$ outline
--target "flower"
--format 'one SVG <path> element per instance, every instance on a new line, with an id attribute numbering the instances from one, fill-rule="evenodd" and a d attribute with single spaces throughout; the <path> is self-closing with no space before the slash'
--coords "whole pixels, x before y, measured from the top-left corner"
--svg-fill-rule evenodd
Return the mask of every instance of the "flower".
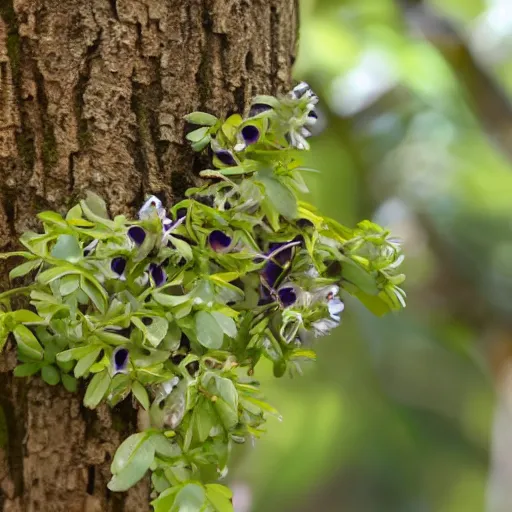
<path id="1" fill-rule="evenodd" d="M 83 256 L 86 257 L 93 253 L 95 250 L 99 242 L 97 239 L 95 239 L 86 246 L 83 250 Z"/>
<path id="2" fill-rule="evenodd" d="M 178 388 L 175 388 L 171 394 L 167 397 L 164 408 L 163 424 L 173 430 L 176 429 L 183 419 L 186 409 L 186 402 L 184 393 Z"/>
<path id="3" fill-rule="evenodd" d="M 168 396 L 169 396 L 173 389 L 177 386 L 179 382 L 179 378 L 175 376 L 171 379 L 168 380 L 161 383 L 157 391 L 155 399 L 156 402 L 159 402 Z"/>
<path id="4" fill-rule="evenodd" d="M 308 105 L 313 105 L 313 108 L 318 102 L 318 98 L 316 94 L 312 90 L 310 86 L 306 82 L 302 81 L 293 88 L 289 95 L 293 98 L 298 100 L 303 99 L 308 99 Z"/>
<path id="5" fill-rule="evenodd" d="M 329 316 L 312 322 L 311 326 L 316 337 L 328 334 L 333 328 L 338 326 L 341 320 L 340 315 L 344 309 L 344 303 L 338 298 L 339 288 L 337 285 L 330 285 L 332 286 L 322 287 L 314 291 L 312 298 L 312 302 L 315 303 L 326 304 Z"/>
<path id="6" fill-rule="evenodd" d="M 165 216 L 165 209 L 163 208 L 162 201 L 155 196 L 150 196 L 145 202 L 139 211 L 139 220 L 145 220 L 150 218 L 156 213 L 162 220 Z"/>
<path id="7" fill-rule="evenodd" d="M 276 294 L 275 288 L 279 281 L 283 279 L 286 274 L 287 269 L 289 269 L 288 264 L 293 259 L 294 253 L 294 247 L 301 242 L 295 241 L 290 242 L 274 242 L 269 244 L 269 249 L 266 255 L 261 255 L 254 260 L 262 260 L 266 262 L 261 271 L 260 277 L 261 281 L 260 290 L 260 298 L 259 305 L 264 305 L 273 302 L 272 294 Z"/>
<path id="8" fill-rule="evenodd" d="M 211 148 L 215 156 L 219 159 L 222 164 L 229 166 L 236 166 L 238 163 L 235 158 L 232 152 L 226 149 L 221 147 L 219 143 L 215 140 L 212 140 L 211 144 Z"/>
<path id="9" fill-rule="evenodd" d="M 123 257 L 116 257 L 112 259 L 111 264 L 111 269 L 112 271 L 120 276 L 122 276 L 125 270 L 127 262 L 125 258 Z"/>
<path id="10" fill-rule="evenodd" d="M 226 252 L 230 246 L 232 242 L 232 238 L 223 232 L 219 230 L 214 230 L 209 234 L 208 238 L 208 242 L 211 248 L 216 252 Z"/>
<path id="11" fill-rule="evenodd" d="M 336 321 L 329 318 L 325 318 L 316 321 L 311 324 L 314 336 L 317 337 L 324 336 L 330 333 L 330 331 L 339 325 L 339 322 Z"/>
<path id="12" fill-rule="evenodd" d="M 135 279 L 134 282 L 139 286 L 144 287 L 148 284 L 149 280 L 149 276 L 147 272 L 144 272 L 144 273 Z"/>
<path id="13" fill-rule="evenodd" d="M 138 226 L 133 226 L 128 229 L 128 235 L 130 238 L 135 244 L 141 246 L 144 241 L 146 237 L 146 233 L 144 229 L 142 227 Z"/>
<path id="14" fill-rule="evenodd" d="M 113 375 L 120 373 L 125 373 L 125 374 L 129 372 L 128 368 L 129 360 L 129 352 L 126 348 L 122 347 L 117 347 L 114 351 L 112 355 L 111 362 L 111 366 L 113 370 Z"/>
<path id="15" fill-rule="evenodd" d="M 340 299 L 336 297 L 336 298 L 329 299 L 327 304 L 329 313 L 331 318 L 332 319 L 338 322 L 340 322 L 340 315 L 342 311 L 343 313 L 344 308 L 344 304 Z"/>
<path id="16" fill-rule="evenodd" d="M 165 272 L 161 266 L 154 263 L 149 264 L 149 272 L 152 279 L 156 287 L 159 287 L 163 285 L 166 281 L 167 277 Z"/>
<path id="17" fill-rule="evenodd" d="M 311 136 L 311 132 L 306 128 L 302 126 L 298 126 L 300 127 L 290 129 L 287 135 L 287 139 L 290 145 L 300 150 L 308 150 L 310 146 L 306 139 Z"/>
<path id="18" fill-rule="evenodd" d="M 270 105 L 260 103 L 256 103 L 252 105 L 251 105 L 248 117 L 254 117 L 262 113 L 263 113 L 273 109 Z"/>
<path id="19" fill-rule="evenodd" d="M 228 166 L 236 166 L 237 162 L 234 157 L 232 152 L 228 150 L 224 149 L 220 149 L 216 151 L 214 151 L 214 152 L 217 158 L 224 164 Z"/>
<path id="20" fill-rule="evenodd" d="M 296 302 L 297 298 L 297 294 L 295 288 L 288 286 L 286 286 L 279 289 L 278 294 L 279 299 L 281 303 L 285 307 L 290 307 Z"/>
<path id="21" fill-rule="evenodd" d="M 240 134 L 241 142 L 234 147 L 235 151 L 240 151 L 244 149 L 248 146 L 254 144 L 259 141 L 260 135 L 260 130 L 254 125 L 246 125 L 241 129 Z"/>
<path id="22" fill-rule="evenodd" d="M 309 126 L 312 126 L 316 124 L 318 120 L 318 115 L 316 111 L 315 110 L 311 110 L 308 114 L 305 124 Z"/>
<path id="23" fill-rule="evenodd" d="M 268 287 L 273 288 L 278 279 L 284 271 L 283 267 L 273 261 L 268 261 L 262 270 L 261 275 Z"/>
<path id="24" fill-rule="evenodd" d="M 167 217 L 162 220 L 162 225 L 164 233 L 170 230 L 173 226 L 173 221 Z"/>
<path id="25" fill-rule="evenodd" d="M 282 267 L 288 263 L 292 260 L 294 255 L 294 251 L 293 247 L 301 244 L 301 240 L 295 239 L 290 242 L 275 242 L 269 244 L 269 252 L 267 255 L 267 259 L 278 262 Z"/>
<path id="26" fill-rule="evenodd" d="M 286 138 L 291 146 L 301 150 L 309 149 L 309 145 L 306 139 L 311 136 L 311 132 L 305 127 L 314 125 L 318 118 L 315 108 L 319 98 L 314 93 L 306 82 L 301 82 L 290 92 L 284 102 L 292 109 L 293 114 L 288 120 L 289 129 L 286 134 Z"/>

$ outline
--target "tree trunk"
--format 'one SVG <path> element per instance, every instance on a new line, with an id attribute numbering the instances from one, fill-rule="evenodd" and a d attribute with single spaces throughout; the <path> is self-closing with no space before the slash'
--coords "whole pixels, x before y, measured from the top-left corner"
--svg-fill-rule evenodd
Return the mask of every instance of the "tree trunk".
<path id="1" fill-rule="evenodd" d="M 195 179 L 194 172 L 200 163 L 184 145 L 184 114 L 199 108 L 219 115 L 243 109 L 253 94 L 275 93 L 289 86 L 291 66 L 294 60 L 298 11 L 294 0 L 0 0 L 0 251 L 15 249 L 17 237 L 26 229 L 39 229 L 34 214 L 47 208 L 63 212 L 88 188 L 104 196 L 113 214 L 134 212 L 146 193 L 155 193 L 170 206 Z M 149 482 L 144 482 L 126 494 L 113 494 L 106 489 L 111 458 L 117 446 L 136 426 L 136 417 L 129 402 L 110 411 L 106 406 L 90 412 L 81 405 L 81 397 L 67 393 L 62 387 L 50 387 L 37 379 L 12 379 L 15 355 L 10 348 L 0 361 L 0 405 L 6 420 L 0 418 L 0 505 L 5 512 L 148 511 Z M 3 269 L 0 291 L 9 286 Z"/>

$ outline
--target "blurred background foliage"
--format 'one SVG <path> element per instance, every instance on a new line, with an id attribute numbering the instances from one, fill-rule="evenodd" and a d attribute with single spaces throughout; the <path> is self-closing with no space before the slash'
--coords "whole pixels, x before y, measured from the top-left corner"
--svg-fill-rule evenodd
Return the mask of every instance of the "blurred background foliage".
<path id="1" fill-rule="evenodd" d="M 389 227 L 405 241 L 408 306 L 405 312 L 378 320 L 347 296 L 343 325 L 317 346 L 318 362 L 305 370 L 303 378 L 274 380 L 265 366 L 257 369 L 269 400 L 282 412 L 283 422 L 269 420 L 268 437 L 235 453 L 236 466 L 229 479 L 238 490 L 238 512 L 338 511 L 351 512 L 473 512 L 484 511 L 491 463 L 490 452 L 498 373 L 510 356 L 512 293 L 512 19 L 512 0 L 302 0 L 300 49 L 295 78 L 308 81 L 321 97 L 323 131 L 313 141 L 308 164 L 322 172 L 308 176 L 313 202 L 341 222 L 351 225 L 366 217 Z"/>

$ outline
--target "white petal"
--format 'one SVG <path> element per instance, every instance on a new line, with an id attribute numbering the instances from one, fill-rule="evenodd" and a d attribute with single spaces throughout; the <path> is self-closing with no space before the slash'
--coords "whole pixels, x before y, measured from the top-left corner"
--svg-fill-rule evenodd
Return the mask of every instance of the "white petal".
<path id="1" fill-rule="evenodd" d="M 332 318 L 338 321 L 340 320 L 339 315 L 344 309 L 344 304 L 340 299 L 336 298 L 335 298 L 328 301 L 328 309 L 330 314 Z"/>
<path id="2" fill-rule="evenodd" d="M 87 251 L 88 254 L 91 254 L 99 243 L 99 240 L 96 239 L 91 242 L 83 249 L 84 253 Z"/>
<path id="3" fill-rule="evenodd" d="M 165 217 L 165 209 L 164 209 L 161 201 L 155 196 L 150 196 L 145 202 L 139 211 L 139 219 L 143 220 L 149 218 L 156 212 L 161 219 L 162 211 Z"/>

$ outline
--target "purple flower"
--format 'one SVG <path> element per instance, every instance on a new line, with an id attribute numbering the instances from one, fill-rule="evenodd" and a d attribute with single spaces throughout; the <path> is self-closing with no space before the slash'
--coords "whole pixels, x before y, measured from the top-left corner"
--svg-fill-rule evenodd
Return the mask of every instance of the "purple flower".
<path id="1" fill-rule="evenodd" d="M 269 243 L 269 258 L 283 266 L 287 263 L 291 261 L 294 253 L 292 248 L 298 244 L 290 245 L 291 242 L 279 242 L 275 243 Z"/>
<path id="2" fill-rule="evenodd" d="M 261 273 L 262 277 L 270 288 L 273 288 L 278 279 L 283 272 L 283 268 L 276 263 L 272 261 L 268 261 L 264 267 Z"/>
<path id="3" fill-rule="evenodd" d="M 149 264 L 149 271 L 152 278 L 154 282 L 156 287 L 158 287 L 162 286 L 165 282 L 167 277 L 165 272 L 161 266 L 154 263 Z"/>
<path id="4" fill-rule="evenodd" d="M 141 246 L 144 241 L 146 237 L 146 233 L 144 229 L 139 226 L 133 226 L 128 229 L 128 235 L 130 238 L 135 244 Z"/>
<path id="5" fill-rule="evenodd" d="M 245 145 L 249 145 L 254 144 L 259 140 L 260 136 L 260 130 L 256 126 L 252 125 L 245 125 L 241 131 L 241 135 L 245 143 Z"/>
<path id="6" fill-rule="evenodd" d="M 215 230 L 210 233 L 208 238 L 208 242 L 211 248 L 216 252 L 224 252 L 228 249 L 232 242 L 232 238 L 223 232 L 219 230 Z"/>
<path id="7" fill-rule="evenodd" d="M 123 257 L 116 257 L 112 259 L 111 264 L 111 269 L 112 271 L 120 276 L 124 273 L 126 266 L 127 263 L 125 258 Z"/>
<path id="8" fill-rule="evenodd" d="M 230 166 L 236 166 L 237 162 L 234 157 L 231 151 L 224 149 L 219 149 L 215 151 L 215 154 L 220 161 L 225 165 Z"/>
<path id="9" fill-rule="evenodd" d="M 113 374 L 122 373 L 128 373 L 129 356 L 129 352 L 126 348 L 122 347 L 117 347 L 114 351 L 112 355 L 111 365 L 113 370 Z"/>
<path id="10" fill-rule="evenodd" d="M 172 220 L 168 218 L 164 218 L 163 222 L 162 220 L 163 231 L 166 232 L 170 230 L 173 225 L 173 221 Z"/>
<path id="11" fill-rule="evenodd" d="M 282 287 L 278 292 L 278 296 L 280 301 L 284 307 L 288 307 L 292 305 L 296 302 L 297 298 L 296 290 L 292 287 Z"/>
<path id="12" fill-rule="evenodd" d="M 269 105 L 258 103 L 252 105 L 249 112 L 249 117 L 253 117 L 272 109 L 273 108 Z"/>

